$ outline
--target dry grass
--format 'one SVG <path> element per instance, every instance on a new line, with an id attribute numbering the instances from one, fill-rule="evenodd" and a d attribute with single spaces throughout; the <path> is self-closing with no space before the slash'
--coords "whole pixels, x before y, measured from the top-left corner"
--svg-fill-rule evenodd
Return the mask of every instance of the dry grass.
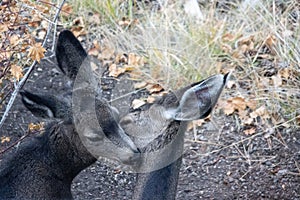
<path id="1" fill-rule="evenodd" d="M 144 71 L 148 77 L 159 82 L 167 88 L 175 88 L 191 82 L 196 81 L 215 73 L 222 73 L 233 70 L 237 88 L 228 91 L 232 97 L 239 95 L 257 101 L 258 105 L 265 105 L 270 112 L 272 124 L 277 124 L 289 120 L 295 125 L 300 112 L 298 108 L 300 96 L 300 51 L 299 42 L 300 38 L 299 11 L 300 6 L 298 0 L 282 1 L 269 0 L 265 1 L 245 1 L 241 3 L 231 3 L 229 10 L 220 4 L 212 3 L 204 3 L 200 6 L 203 16 L 202 21 L 190 16 L 182 9 L 183 1 L 165 1 L 160 10 L 156 10 L 151 5 L 141 5 L 137 8 L 131 1 L 115 1 L 109 0 L 97 1 L 87 0 L 83 1 L 71 0 L 69 4 L 73 5 L 74 13 L 84 17 L 87 31 L 99 40 L 109 41 L 110 45 L 119 52 L 132 52 L 145 57 L 148 64 Z M 99 24 L 93 24 L 89 19 L 91 13 L 99 13 Z M 120 22 L 129 22 L 128 26 L 120 25 Z"/>

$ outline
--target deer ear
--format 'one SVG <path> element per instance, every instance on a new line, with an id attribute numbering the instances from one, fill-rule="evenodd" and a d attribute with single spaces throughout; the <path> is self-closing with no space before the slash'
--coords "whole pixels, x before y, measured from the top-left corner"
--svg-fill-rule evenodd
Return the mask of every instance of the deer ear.
<path id="1" fill-rule="evenodd" d="M 59 67 L 64 74 L 65 74 L 73 81 L 75 80 L 76 76 L 81 65 L 86 58 L 87 54 L 78 40 L 73 34 L 71 31 L 65 30 L 59 34 L 59 35 L 57 43 L 56 52 L 56 56 L 58 64 Z"/>
<path id="2" fill-rule="evenodd" d="M 215 105 L 225 85 L 228 78 L 228 74 L 224 75 L 217 75 L 210 77 L 207 79 L 202 81 L 198 84 L 192 87 L 185 92 L 181 98 L 179 105 L 173 112 L 171 115 L 173 119 L 183 121 L 187 121 L 199 119 L 207 117 L 210 113 Z"/>
<path id="3" fill-rule="evenodd" d="M 56 97 L 51 95 L 43 94 L 34 94 L 24 90 L 23 91 L 19 91 L 22 97 L 22 101 L 26 108 L 32 112 L 36 117 L 45 118 L 43 119 L 56 118 L 65 118 L 69 109 L 69 107 L 67 103 Z"/>

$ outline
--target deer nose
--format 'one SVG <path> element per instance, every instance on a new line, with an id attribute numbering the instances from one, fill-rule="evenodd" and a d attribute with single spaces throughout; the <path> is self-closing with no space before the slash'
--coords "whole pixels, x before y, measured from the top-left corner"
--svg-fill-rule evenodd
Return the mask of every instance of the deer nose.
<path id="1" fill-rule="evenodd" d="M 133 141 L 125 132 L 120 126 L 119 128 L 119 135 L 121 138 L 121 140 L 124 146 L 130 150 L 134 153 L 140 153 L 139 149 L 137 147 L 134 143 Z"/>
<path id="2" fill-rule="evenodd" d="M 134 166 L 138 165 L 139 162 L 140 164 L 141 158 L 141 153 L 138 148 L 136 152 L 135 150 L 130 156 L 123 160 L 122 159 L 122 163 L 127 164 L 125 165 L 130 165 Z"/>

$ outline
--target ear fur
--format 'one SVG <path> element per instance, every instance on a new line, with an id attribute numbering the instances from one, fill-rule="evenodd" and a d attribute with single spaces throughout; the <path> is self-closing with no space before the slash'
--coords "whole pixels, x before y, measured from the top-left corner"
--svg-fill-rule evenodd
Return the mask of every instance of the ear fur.
<path id="1" fill-rule="evenodd" d="M 72 32 L 68 30 L 63 30 L 59 35 L 57 43 L 56 52 L 56 56 L 58 64 L 59 67 L 64 74 L 66 74 L 73 82 L 75 79 L 77 74 L 80 67 L 83 62 L 87 57 L 87 54 L 78 40 L 73 34 Z"/>
<path id="2" fill-rule="evenodd" d="M 204 118 L 208 116 L 217 102 L 218 99 L 224 87 L 229 76 L 227 75 L 216 75 L 208 78 L 204 80 L 185 91 L 180 100 L 179 105 L 176 109 L 170 110 L 169 109 L 166 114 L 170 119 L 170 117 L 176 120 L 185 121 L 189 121 Z"/>
<path id="3" fill-rule="evenodd" d="M 44 118 L 45 119 L 58 118 L 60 119 L 65 118 L 69 116 L 68 112 L 69 110 L 69 105 L 64 101 L 55 96 L 51 95 L 43 94 L 36 94 L 23 90 L 24 91 L 20 91 L 20 93 L 22 97 L 22 101 L 26 108 L 32 112 L 36 117 Z"/>

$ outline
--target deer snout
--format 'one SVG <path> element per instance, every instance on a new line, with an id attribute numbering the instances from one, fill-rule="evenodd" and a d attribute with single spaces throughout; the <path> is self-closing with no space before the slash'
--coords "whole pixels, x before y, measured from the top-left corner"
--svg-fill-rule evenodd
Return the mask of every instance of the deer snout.
<path id="1" fill-rule="evenodd" d="M 120 160 L 123 164 L 130 165 L 134 166 L 138 164 L 136 163 L 139 163 L 141 159 L 141 154 L 139 150 L 135 151 L 129 152 L 126 154 L 125 154 L 123 158 L 121 157 L 120 156 Z"/>

